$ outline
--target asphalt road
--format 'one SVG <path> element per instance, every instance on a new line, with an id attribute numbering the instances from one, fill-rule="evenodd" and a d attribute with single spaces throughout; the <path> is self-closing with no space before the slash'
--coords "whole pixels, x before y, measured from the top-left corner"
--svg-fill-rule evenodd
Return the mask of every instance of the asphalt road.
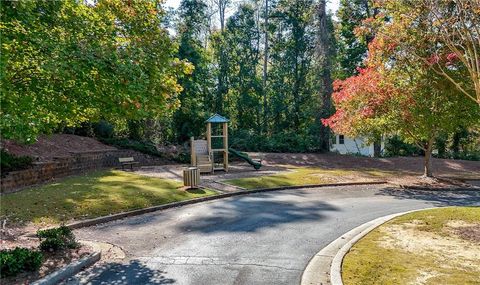
<path id="1" fill-rule="evenodd" d="M 436 192 L 395 190 L 377 186 L 350 186 L 344 187 L 293 190 L 261 193 L 207 202 L 129 218 L 75 231 L 77 238 L 109 242 L 122 247 L 128 256 L 123 262 L 106 264 L 89 269 L 83 276 L 90 274 L 89 284 L 276 284 L 299 284 L 304 269 L 312 256 L 330 242 L 358 225 L 384 215 L 415 209 L 437 206 L 480 204 L 480 192 Z"/>

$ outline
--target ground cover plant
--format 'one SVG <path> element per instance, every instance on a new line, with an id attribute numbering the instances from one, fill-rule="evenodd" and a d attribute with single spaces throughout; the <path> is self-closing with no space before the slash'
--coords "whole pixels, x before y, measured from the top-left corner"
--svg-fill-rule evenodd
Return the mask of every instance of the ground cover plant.
<path id="1" fill-rule="evenodd" d="M 450 207 L 411 213 L 397 218 L 379 227 L 360 240 L 350 251 L 343 260 L 342 273 L 344 284 L 431 284 L 478 284 L 478 276 L 480 276 L 480 207 Z"/>
<path id="2" fill-rule="evenodd" d="M 1 212 L 2 218 L 7 217 L 9 223 L 22 224 L 32 222 L 36 224 L 58 224 L 65 221 L 93 218 L 125 211 L 194 198 L 214 194 L 214 191 L 204 190 L 184 191 L 181 183 L 173 180 L 147 177 L 115 170 L 93 172 L 88 174 L 62 179 L 56 182 L 3 196 L 1 202 Z"/>
<path id="3" fill-rule="evenodd" d="M 72 249 L 77 247 L 80 245 L 76 241 L 75 237 L 71 229 L 64 225 L 60 226 L 61 227 L 42 230 L 37 230 L 37 236 L 40 240 L 39 248 L 43 250 L 51 251 L 55 251 L 67 249 Z"/>
<path id="4" fill-rule="evenodd" d="M 13 276 L 25 271 L 34 271 L 40 268 L 43 258 L 42 253 L 36 250 L 18 247 L 14 249 L 0 250 L 0 274 L 1 278 Z"/>

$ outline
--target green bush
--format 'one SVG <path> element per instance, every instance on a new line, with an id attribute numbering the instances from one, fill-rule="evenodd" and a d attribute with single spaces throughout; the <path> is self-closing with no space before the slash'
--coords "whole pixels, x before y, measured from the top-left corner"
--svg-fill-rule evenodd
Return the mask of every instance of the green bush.
<path id="1" fill-rule="evenodd" d="M 232 148 L 245 151 L 281 152 L 314 152 L 319 151 L 318 146 L 318 142 L 316 142 L 314 136 L 307 134 L 301 134 L 294 132 L 289 132 L 275 133 L 268 136 L 259 134 L 258 132 L 238 130 L 231 133 L 229 140 L 229 143 Z"/>
<path id="2" fill-rule="evenodd" d="M 115 146 L 121 148 L 127 149 L 131 149 L 137 151 L 150 155 L 159 157 L 163 157 L 163 154 L 158 151 L 156 147 L 152 143 L 144 141 L 139 141 L 121 138 L 101 138 L 100 141 L 106 144 Z"/>
<path id="3" fill-rule="evenodd" d="M 95 137 L 100 138 L 112 138 L 114 135 L 114 126 L 108 122 L 104 120 L 102 120 L 97 123 L 94 123 L 93 126 L 93 130 Z"/>
<path id="4" fill-rule="evenodd" d="M 18 247 L 12 250 L 0 250 L 0 269 L 1 277 L 14 276 L 21 272 L 28 271 L 34 271 L 39 269 L 42 263 L 43 257 L 41 252 L 25 248 L 20 248 Z"/>
<path id="5" fill-rule="evenodd" d="M 405 143 L 401 138 L 397 136 L 392 136 L 394 137 L 391 137 L 386 140 L 385 147 L 384 156 L 388 157 L 397 156 L 403 156 L 422 155 L 423 151 L 416 146 L 411 144 Z"/>
<path id="6" fill-rule="evenodd" d="M 127 139 L 121 138 L 112 138 L 108 139 L 101 139 L 101 141 L 107 144 L 122 148 L 135 150 L 143 153 L 156 156 L 160 156 L 161 155 L 157 150 L 154 145 L 148 142 L 145 142 Z"/>
<path id="7" fill-rule="evenodd" d="M 3 149 L 1 149 L 0 154 L 0 161 L 1 165 L 2 175 L 10 171 L 22 170 L 31 167 L 33 160 L 31 157 L 25 156 L 17 156 L 10 154 L 6 151 Z"/>
<path id="8" fill-rule="evenodd" d="M 75 248 L 79 246 L 74 235 L 71 229 L 63 225 L 61 227 L 44 230 L 37 230 L 37 236 L 40 240 L 40 249 L 44 250 L 53 251 L 61 250 L 69 248 Z"/>

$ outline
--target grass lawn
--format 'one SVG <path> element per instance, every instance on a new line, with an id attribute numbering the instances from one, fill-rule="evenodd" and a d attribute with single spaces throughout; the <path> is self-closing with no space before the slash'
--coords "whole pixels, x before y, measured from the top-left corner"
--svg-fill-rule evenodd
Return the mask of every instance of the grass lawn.
<path id="1" fill-rule="evenodd" d="M 223 181 L 223 182 L 248 189 L 265 188 L 269 188 L 283 186 L 293 186 L 315 184 L 323 184 L 339 182 L 356 181 L 371 181 L 395 175 L 399 173 L 388 171 L 382 171 L 374 169 L 358 169 L 354 170 L 344 169 L 330 169 L 314 168 L 292 167 L 292 172 L 267 176 L 254 177 L 248 178 L 242 178 L 227 180 Z"/>
<path id="2" fill-rule="evenodd" d="M 345 257 L 342 267 L 342 275 L 344 284 L 474 284 L 480 284 L 480 207 L 450 207 L 412 213 L 397 218 L 379 227 L 360 240 Z"/>
<path id="3" fill-rule="evenodd" d="M 110 170 L 94 172 L 84 175 L 66 178 L 47 185 L 33 188 L 10 194 L 1 197 L 1 218 L 8 217 L 9 224 L 13 223 L 20 225 L 32 222 L 36 224 L 47 225 L 74 220 L 86 219 L 142 208 L 214 194 L 214 191 L 206 190 L 181 190 L 182 183 L 172 180 L 142 176 L 122 171 Z"/>

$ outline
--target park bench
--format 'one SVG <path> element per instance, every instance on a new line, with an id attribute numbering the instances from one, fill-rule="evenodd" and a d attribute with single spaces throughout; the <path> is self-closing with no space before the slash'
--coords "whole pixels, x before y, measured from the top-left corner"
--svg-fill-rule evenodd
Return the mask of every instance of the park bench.
<path id="1" fill-rule="evenodd" d="M 118 159 L 122 167 L 122 169 L 123 171 L 125 166 L 130 166 L 131 170 L 133 170 L 133 166 L 139 163 L 139 162 L 134 161 L 134 158 L 132 157 L 120 157 Z"/>

